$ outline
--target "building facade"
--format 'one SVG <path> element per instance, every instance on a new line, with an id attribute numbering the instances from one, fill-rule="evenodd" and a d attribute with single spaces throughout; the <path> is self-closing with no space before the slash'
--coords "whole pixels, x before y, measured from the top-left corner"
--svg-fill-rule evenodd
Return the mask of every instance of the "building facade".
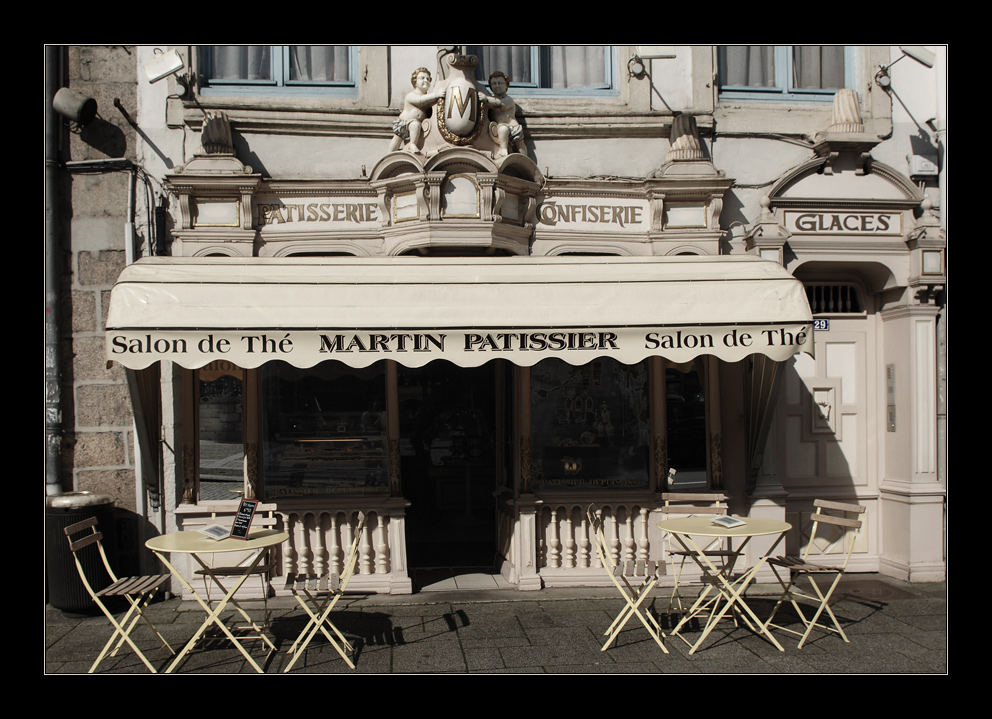
<path id="1" fill-rule="evenodd" d="M 97 118 L 62 122 L 56 206 L 65 209 L 58 234 L 58 337 L 61 399 L 51 399 L 50 463 L 46 490 L 96 489 L 116 495 L 128 537 L 193 528 L 233 514 L 240 496 L 258 499 L 291 534 L 279 560 L 282 574 L 333 570 L 359 511 L 368 517 L 354 586 L 377 592 L 411 593 L 416 567 L 492 565 L 519 589 L 602 584 L 584 517 L 588 504 L 602 509 L 618 556 L 665 559 L 658 523 L 662 492 L 672 489 L 728 492 L 733 513 L 787 519 L 789 551 L 801 548 L 814 498 L 854 501 L 869 508 L 851 567 L 919 582 L 945 578 L 946 422 L 946 49 L 938 46 L 166 46 L 51 49 L 51 63 L 65 72 L 48 83 L 98 97 Z"/>

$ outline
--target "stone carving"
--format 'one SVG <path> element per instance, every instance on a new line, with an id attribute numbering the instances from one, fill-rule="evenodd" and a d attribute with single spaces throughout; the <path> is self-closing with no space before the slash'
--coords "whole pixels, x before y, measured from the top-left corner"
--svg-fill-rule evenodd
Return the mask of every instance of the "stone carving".
<path id="1" fill-rule="evenodd" d="M 695 160 L 704 159 L 698 134 L 695 117 L 691 115 L 680 114 L 674 117 L 670 138 L 670 148 L 666 156 L 666 161 Z"/>
<path id="2" fill-rule="evenodd" d="M 507 93 L 509 86 L 509 77 L 501 71 L 495 71 L 488 77 L 488 85 L 494 96 L 484 98 L 490 109 L 489 116 L 492 121 L 490 131 L 498 146 L 495 157 L 504 157 L 509 154 L 511 145 L 522 155 L 527 155 L 524 140 L 524 129 L 515 116 L 517 107 L 514 101 Z"/>
<path id="3" fill-rule="evenodd" d="M 451 69 L 451 74 L 440 91 L 436 115 L 436 122 L 440 135 L 444 142 L 457 146 L 475 146 L 484 127 L 484 115 L 490 99 L 480 92 L 476 82 L 472 76 L 478 61 L 474 55 L 449 55 L 447 61 Z"/>
<path id="4" fill-rule="evenodd" d="M 217 111 L 207 111 L 203 122 L 201 140 L 202 152 L 197 154 L 213 155 L 220 154 L 234 154 L 234 149 L 230 125 L 229 121 L 225 113 Z"/>
<path id="5" fill-rule="evenodd" d="M 454 147 L 470 147 L 489 154 L 496 161 L 515 152 L 527 157 L 524 127 L 517 119 L 517 104 L 507 94 L 509 79 L 505 72 L 493 71 L 488 80 L 491 95 L 484 92 L 475 75 L 478 59 L 474 56 L 451 53 L 443 61 L 451 71 L 433 84 L 430 73 L 425 67 L 417 69 L 411 78 L 414 89 L 406 97 L 403 111 L 395 121 L 389 152 L 401 150 L 430 158 L 439 152 Z"/>
<path id="6" fill-rule="evenodd" d="M 864 133 L 864 127 L 860 112 L 858 96 L 855 90 L 847 88 L 838 90 L 834 97 L 832 119 L 828 132 L 845 133 Z"/>
<path id="7" fill-rule="evenodd" d="M 411 83 L 414 89 L 406 95 L 403 110 L 393 125 L 393 137 L 389 148 L 390 152 L 397 150 L 406 142 L 405 149 L 410 152 L 418 153 L 423 130 L 423 122 L 427 117 L 429 107 L 435 103 L 438 98 L 437 94 L 427 93 L 433 81 L 430 73 L 426 68 L 419 68 L 411 75 Z"/>

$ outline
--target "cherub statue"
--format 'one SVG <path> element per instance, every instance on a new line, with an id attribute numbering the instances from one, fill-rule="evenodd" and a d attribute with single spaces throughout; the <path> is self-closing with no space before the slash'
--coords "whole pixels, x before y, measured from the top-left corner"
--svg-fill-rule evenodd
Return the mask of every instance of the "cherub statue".
<path id="1" fill-rule="evenodd" d="M 394 122 L 393 127 L 394 136 L 389 147 L 390 152 L 397 150 L 406 142 L 406 149 L 411 152 L 416 152 L 421 138 L 422 130 L 421 124 L 427 115 L 427 110 L 438 98 L 438 94 L 426 92 L 431 87 L 432 79 L 430 71 L 422 67 L 414 71 L 411 77 L 411 83 L 414 89 L 406 95 L 404 109 Z"/>
<path id="2" fill-rule="evenodd" d="M 490 108 L 490 118 L 495 126 L 495 138 L 499 146 L 496 157 L 504 157 L 509 154 L 511 142 L 518 153 L 527 155 L 524 139 L 524 127 L 516 120 L 516 105 L 513 99 L 506 94 L 509 86 L 509 77 L 501 71 L 495 71 L 489 76 L 488 83 L 489 87 L 493 94 L 493 98 L 488 98 L 487 103 Z"/>

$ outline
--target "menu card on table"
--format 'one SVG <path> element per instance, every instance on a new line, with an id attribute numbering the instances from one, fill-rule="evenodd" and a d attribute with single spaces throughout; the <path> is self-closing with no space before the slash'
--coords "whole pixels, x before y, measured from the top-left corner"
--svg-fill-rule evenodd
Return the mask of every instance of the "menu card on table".
<path id="1" fill-rule="evenodd" d="M 247 539 L 250 526 L 258 504 L 258 500 L 246 499 L 242 499 L 232 527 L 230 537 L 240 539 Z"/>

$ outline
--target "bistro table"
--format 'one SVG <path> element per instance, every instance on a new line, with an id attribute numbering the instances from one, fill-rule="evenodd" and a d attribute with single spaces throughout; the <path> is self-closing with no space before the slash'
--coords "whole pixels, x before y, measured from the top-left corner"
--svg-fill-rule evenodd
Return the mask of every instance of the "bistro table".
<path id="1" fill-rule="evenodd" d="M 694 653 L 727 612 L 732 609 L 739 610 L 751 630 L 763 635 L 781 651 L 785 650 L 758 618 L 746 603 L 744 593 L 768 558 L 791 528 L 790 524 L 782 521 L 759 518 L 741 518 L 744 524 L 733 527 L 724 527 L 713 523 L 713 516 L 670 519 L 659 522 L 658 528 L 671 534 L 693 559 L 703 572 L 707 585 L 691 608 L 671 633 L 676 636 L 687 622 L 712 604 L 708 619 L 701 635 L 691 649 L 690 654 Z M 696 542 L 693 537 L 720 538 L 744 538 L 743 543 L 735 550 L 739 556 L 753 537 L 778 534 L 778 537 L 754 565 L 736 579 L 730 575 L 734 562 L 727 563 L 726 569 L 717 566 Z M 706 601 L 712 589 L 719 593 Z M 725 601 L 718 611 L 717 605 L 722 597 Z"/>
<path id="2" fill-rule="evenodd" d="M 261 528 L 250 531 L 247 539 L 228 538 L 215 540 L 197 531 L 186 531 L 158 536 L 147 540 L 146 545 L 179 580 L 205 611 L 207 618 L 165 672 L 170 674 L 185 655 L 189 653 L 211 624 L 215 624 L 240 651 L 247 660 L 259 673 L 263 671 L 220 618 L 221 613 L 229 603 L 234 605 L 259 637 L 275 652 L 275 647 L 270 640 L 233 598 L 235 594 L 265 554 L 264 550 L 282 543 L 288 539 L 288 532 Z M 213 607 L 201 598 L 189 582 L 167 559 L 166 554 L 188 554 L 201 566 L 212 582 L 225 592 L 225 596 Z M 228 590 L 199 555 L 245 551 L 258 550 L 252 562 L 244 567 L 244 571 Z"/>

